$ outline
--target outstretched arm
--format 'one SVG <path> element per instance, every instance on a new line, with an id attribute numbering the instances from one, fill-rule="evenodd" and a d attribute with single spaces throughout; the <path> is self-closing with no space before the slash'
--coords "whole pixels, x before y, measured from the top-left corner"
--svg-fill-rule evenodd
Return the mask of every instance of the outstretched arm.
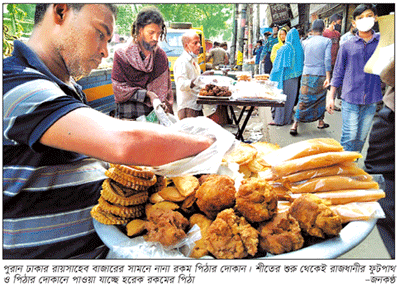
<path id="1" fill-rule="evenodd" d="M 206 149 L 212 144 L 212 140 L 206 137 L 189 135 L 184 133 L 179 133 L 162 126 L 154 124 L 116 119 L 90 108 L 78 108 L 65 115 L 52 125 L 43 135 L 39 141 L 43 144 L 55 148 L 81 153 L 107 162 L 134 165 L 153 166 L 157 166 L 165 164 L 197 154 Z"/>

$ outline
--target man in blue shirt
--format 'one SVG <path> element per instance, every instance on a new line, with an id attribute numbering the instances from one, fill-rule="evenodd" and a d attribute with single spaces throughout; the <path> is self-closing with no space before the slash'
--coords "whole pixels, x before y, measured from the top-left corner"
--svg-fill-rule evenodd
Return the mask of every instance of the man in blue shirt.
<path id="1" fill-rule="evenodd" d="M 261 53 L 263 49 L 262 44 L 262 40 L 258 40 L 256 44 L 256 46 L 253 50 L 253 56 L 256 56 L 255 61 L 254 74 L 259 74 L 259 69 L 260 59 Z"/>
<path id="2" fill-rule="evenodd" d="M 270 55 L 272 50 L 272 47 L 279 42 L 278 37 L 278 25 L 274 25 L 273 28 L 273 34 L 267 38 L 267 39 L 260 56 L 260 66 L 263 68 L 260 68 L 260 74 L 265 74 L 263 73 L 269 74 L 272 69 L 272 63 L 270 59 Z"/>
<path id="3" fill-rule="evenodd" d="M 353 24 L 359 31 L 357 35 L 343 44 L 339 50 L 331 82 L 331 88 L 327 97 L 326 109 L 328 113 L 332 114 L 334 109 L 334 96 L 338 87 L 342 86 L 342 129 L 341 144 L 346 151 L 356 151 L 361 152 L 371 127 L 377 104 L 382 99 L 381 84 L 380 77 L 377 75 L 369 74 L 364 72 L 364 66 L 370 58 L 378 45 L 380 35 L 374 32 L 372 28 L 377 20 L 377 11 L 375 6 L 371 4 L 362 4 L 357 6 L 353 13 Z"/>

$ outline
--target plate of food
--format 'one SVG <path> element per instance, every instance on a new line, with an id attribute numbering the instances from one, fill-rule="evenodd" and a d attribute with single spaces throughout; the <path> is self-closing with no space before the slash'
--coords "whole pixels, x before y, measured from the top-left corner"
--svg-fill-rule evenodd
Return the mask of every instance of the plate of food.
<path id="1" fill-rule="evenodd" d="M 146 168 L 118 165 L 112 165 L 106 174 L 109 178 L 104 181 L 99 202 L 92 210 L 94 227 L 99 236 L 113 253 L 113 258 L 167 258 L 171 257 L 229 259 L 258 259 L 279 258 L 302 259 L 329 259 L 336 258 L 352 249 L 365 239 L 372 230 L 378 218 L 385 216 L 378 202 L 385 195 L 379 184 L 380 178 L 370 175 L 357 166 L 358 153 L 345 151 L 335 139 L 319 138 L 297 142 L 282 148 L 275 144 L 260 142 L 249 144 L 241 142 L 223 158 L 220 169 L 217 174 L 185 175 L 170 178 L 153 174 Z"/>
<path id="2" fill-rule="evenodd" d="M 338 236 L 315 243 L 311 241 L 303 248 L 296 251 L 276 255 L 272 254 L 259 255 L 258 259 L 334 259 L 346 253 L 361 243 L 371 232 L 376 224 L 377 219 L 372 219 L 368 221 L 354 221 L 346 225 L 342 230 Z M 134 238 L 128 237 L 124 231 L 124 226 L 112 225 L 106 225 L 101 223 L 96 220 L 93 220 L 95 230 L 105 245 L 111 249 L 115 258 L 124 258 L 130 256 L 134 258 L 149 258 L 155 256 L 156 247 L 151 248 L 150 244 L 146 245 L 147 242 L 141 237 Z M 180 258 L 185 256 L 184 252 L 161 250 L 161 248 L 156 256 L 165 258 L 174 257 Z M 146 252 L 143 252 L 143 247 L 150 249 Z M 202 256 L 205 258 L 214 258 L 210 256 Z"/>

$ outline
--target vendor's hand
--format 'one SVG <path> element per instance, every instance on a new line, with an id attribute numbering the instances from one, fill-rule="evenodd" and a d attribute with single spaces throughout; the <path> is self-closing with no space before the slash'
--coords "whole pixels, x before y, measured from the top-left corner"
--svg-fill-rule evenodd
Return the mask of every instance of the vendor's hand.
<path id="1" fill-rule="evenodd" d="M 195 87 L 196 85 L 194 83 L 197 78 L 193 79 L 192 78 L 190 85 L 190 87 L 191 89 Z"/>
<path id="2" fill-rule="evenodd" d="M 174 114 L 173 109 L 173 107 L 167 102 L 162 102 L 161 106 L 164 110 L 165 112 L 170 114 Z"/>
<path id="3" fill-rule="evenodd" d="M 165 112 L 168 112 L 169 109 L 166 103 L 164 102 L 163 101 L 160 105 Z"/>
<path id="4" fill-rule="evenodd" d="M 203 73 L 201 74 L 204 75 L 214 75 L 214 71 L 213 71 L 209 70 L 211 71 L 206 71 Z"/>
<path id="5" fill-rule="evenodd" d="M 146 95 L 150 100 L 150 101 L 153 106 L 153 102 L 155 99 L 159 99 L 159 97 L 155 93 L 151 91 L 147 91 L 146 94 Z"/>

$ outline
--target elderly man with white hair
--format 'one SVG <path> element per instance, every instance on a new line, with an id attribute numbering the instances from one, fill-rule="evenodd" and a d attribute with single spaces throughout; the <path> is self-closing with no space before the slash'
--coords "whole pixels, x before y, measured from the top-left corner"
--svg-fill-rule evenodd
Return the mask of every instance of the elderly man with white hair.
<path id="1" fill-rule="evenodd" d="M 196 79 L 201 73 L 197 57 L 200 52 L 201 44 L 199 35 L 193 30 L 188 30 L 182 37 L 182 42 L 184 49 L 184 51 L 176 61 L 174 67 L 174 75 L 176 87 L 177 103 L 178 115 L 179 119 L 191 117 L 203 116 L 202 105 L 196 103 L 197 95 L 196 91 L 194 89 L 196 85 L 194 83 Z"/>

